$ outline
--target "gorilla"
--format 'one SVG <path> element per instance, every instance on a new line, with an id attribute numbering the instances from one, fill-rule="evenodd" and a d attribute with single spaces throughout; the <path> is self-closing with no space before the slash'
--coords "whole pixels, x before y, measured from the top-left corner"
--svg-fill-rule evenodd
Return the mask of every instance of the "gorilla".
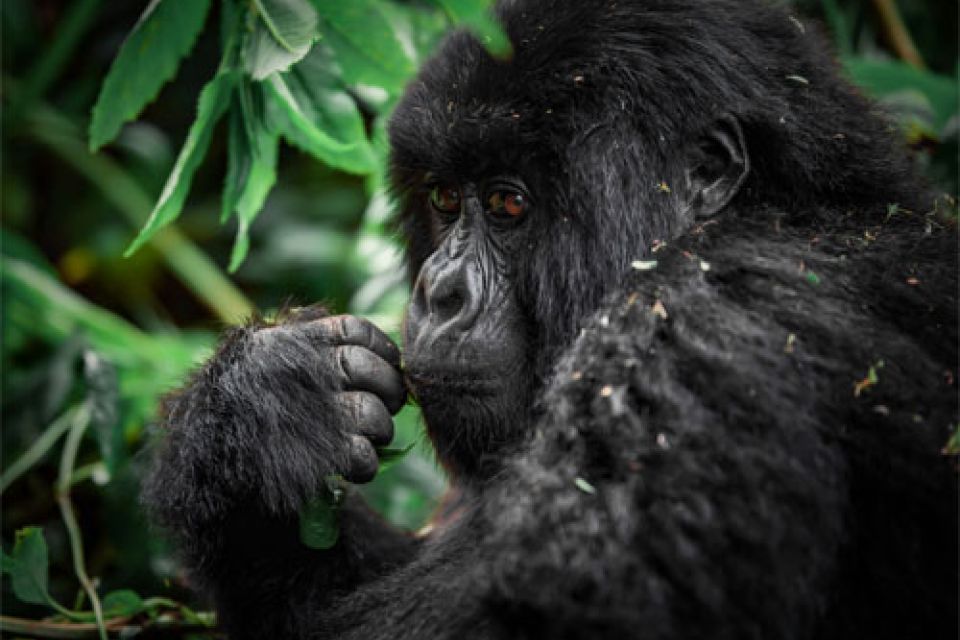
<path id="1" fill-rule="evenodd" d="M 495 59 L 467 33 L 451 34 L 405 93 L 390 122 L 390 172 L 413 290 L 403 330 L 403 351 L 369 322 L 311 307 L 227 332 L 216 354 L 164 403 L 164 431 L 143 493 L 146 506 L 179 546 L 195 587 L 211 598 L 231 638 L 463 639 L 540 638 L 954 638 L 957 597 L 957 477 L 940 451 L 957 419 L 957 220 L 916 176 L 892 126 L 843 78 L 814 28 L 762 0 L 503 0 L 496 12 L 515 48 L 510 59 Z M 337 543 L 325 551 L 306 547 L 298 537 L 298 510 L 335 475 L 362 484 L 378 471 L 377 448 L 392 439 L 391 419 L 409 394 L 419 402 L 430 438 L 453 486 L 425 535 L 396 530 L 371 511 L 346 480 Z"/>

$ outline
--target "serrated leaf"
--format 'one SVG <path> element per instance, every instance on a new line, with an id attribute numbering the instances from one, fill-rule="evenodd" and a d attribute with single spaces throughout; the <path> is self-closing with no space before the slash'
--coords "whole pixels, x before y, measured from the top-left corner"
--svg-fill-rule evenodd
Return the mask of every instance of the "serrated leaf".
<path id="1" fill-rule="evenodd" d="M 339 82 L 329 71 L 329 57 L 312 53 L 304 61 L 276 80 L 283 84 L 270 87 L 279 112 L 273 118 L 281 133 L 288 142 L 329 165 L 354 174 L 368 174 L 377 169 L 378 160 L 369 142 L 363 117 L 353 97 L 343 89 Z M 328 141 L 334 141 L 340 148 L 333 148 Z"/>
<path id="2" fill-rule="evenodd" d="M 135 119 L 146 105 L 154 99 L 164 84 L 174 77 L 183 57 L 189 52 L 202 28 L 209 9 L 209 0 L 152 0 L 124 42 L 107 75 L 93 109 L 89 132 L 91 151 L 95 150 L 114 139 L 125 122 Z"/>
<path id="3" fill-rule="evenodd" d="M 338 141 L 325 131 L 318 127 L 316 123 L 318 104 L 314 103 L 312 95 L 298 86 L 295 94 L 290 82 L 289 74 L 280 75 L 274 74 L 264 84 L 268 94 L 279 111 L 278 126 L 288 141 L 327 163 L 344 169 L 359 172 L 356 161 L 357 145 Z"/>
<path id="4" fill-rule="evenodd" d="M 237 233 L 230 260 L 229 271 L 234 273 L 244 261 L 249 249 L 249 228 L 265 202 L 266 198 L 276 181 L 276 171 L 278 136 L 261 125 L 254 133 L 255 140 L 251 141 L 251 152 L 249 156 L 249 171 L 236 203 L 236 212 L 238 224 Z"/>
<path id="5" fill-rule="evenodd" d="M 123 255 L 128 257 L 150 239 L 155 233 L 178 217 L 188 194 L 194 173 L 207 152 L 216 123 L 222 116 L 230 102 L 230 96 L 237 80 L 237 75 L 230 71 L 221 71 L 204 87 L 199 96 L 197 116 L 190 128 L 187 137 L 159 198 L 145 225 Z"/>
<path id="6" fill-rule="evenodd" d="M 331 496 L 325 494 L 309 500 L 299 513 L 299 532 L 301 542 L 306 546 L 313 549 L 330 549 L 336 542 L 339 535 L 338 509 Z"/>
<path id="7" fill-rule="evenodd" d="M 465 27 L 473 33 L 492 55 L 503 58 L 511 57 L 513 51 L 511 43 L 500 25 L 495 19 L 491 12 L 492 3 L 488 0 L 434 0 L 445 12 L 451 21 L 456 25 Z"/>
<path id="8" fill-rule="evenodd" d="M 239 107 L 235 106 L 230 109 L 228 124 L 227 159 L 227 169 L 222 197 L 221 216 L 220 220 L 223 224 L 228 220 L 235 210 L 250 171 L 251 157 L 252 152 Z"/>
<path id="9" fill-rule="evenodd" d="M 5 556 L 3 563 L 3 570 L 10 575 L 14 594 L 22 601 L 33 604 L 47 604 L 50 600 L 48 593 L 48 553 L 41 527 L 25 527 L 17 532 L 11 556 Z"/>
<path id="10" fill-rule="evenodd" d="M 320 16 L 319 28 L 327 45 L 334 51 L 345 82 L 352 84 L 360 83 L 381 87 L 392 93 L 398 92 L 415 71 L 413 61 L 395 35 L 391 22 L 385 14 L 378 0 L 352 0 L 348 2 L 331 2 L 323 0 L 312 0 Z"/>
<path id="11" fill-rule="evenodd" d="M 317 35 L 317 13 L 307 0 L 253 0 L 254 12 L 253 18 L 254 22 L 247 44 L 244 59 L 245 68 L 254 80 L 262 80 L 273 73 L 284 71 L 304 57 L 309 51 Z"/>

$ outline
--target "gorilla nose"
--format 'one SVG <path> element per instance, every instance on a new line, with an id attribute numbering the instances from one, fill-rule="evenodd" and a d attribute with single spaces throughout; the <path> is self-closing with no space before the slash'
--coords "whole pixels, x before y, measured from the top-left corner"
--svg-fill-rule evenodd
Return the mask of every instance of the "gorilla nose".
<path id="1" fill-rule="evenodd" d="M 469 330 L 476 321 L 479 307 L 480 292 L 477 288 L 477 278 L 470 268 L 462 264 L 455 267 L 449 264 L 438 268 L 432 268 L 426 264 L 417 282 L 410 310 L 410 317 L 421 325 L 421 330 L 444 333 L 448 331 L 461 332 Z"/>

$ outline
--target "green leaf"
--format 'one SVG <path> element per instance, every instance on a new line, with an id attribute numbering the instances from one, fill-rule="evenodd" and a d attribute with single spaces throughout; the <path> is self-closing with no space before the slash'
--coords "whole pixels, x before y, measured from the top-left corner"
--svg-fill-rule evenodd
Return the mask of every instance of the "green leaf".
<path id="1" fill-rule="evenodd" d="M 592 495 L 596 495 L 596 490 L 594 486 L 590 483 L 581 477 L 576 477 L 574 481 L 575 486 L 581 491 L 588 494 Z"/>
<path id="2" fill-rule="evenodd" d="M 344 81 L 350 84 L 365 84 L 382 87 L 389 92 L 398 93 L 415 72 L 413 61 L 395 34 L 391 23 L 378 0 L 352 0 L 348 2 L 332 2 L 324 0 L 312 0 L 321 18 L 319 29 L 326 43 L 335 53 Z"/>
<path id="3" fill-rule="evenodd" d="M 0 573 L 8 574 L 12 574 L 14 570 L 15 563 L 12 557 L 1 550 L 0 551 Z"/>
<path id="4" fill-rule="evenodd" d="M 249 155 L 249 170 L 242 188 L 236 202 L 236 212 L 238 223 L 237 234 L 231 256 L 229 269 L 231 273 L 237 270 L 247 255 L 249 248 L 249 229 L 264 203 L 277 178 L 276 169 L 278 141 L 278 135 L 260 124 L 254 132 L 255 137 L 250 146 L 252 151 Z"/>
<path id="5" fill-rule="evenodd" d="M 237 75 L 229 71 L 221 71 L 202 90 L 199 97 L 197 117 L 192 124 L 173 168 L 167 179 L 160 197 L 143 228 L 125 252 L 126 257 L 130 256 L 152 237 L 155 233 L 178 217 L 188 194 L 194 173 L 203 159 L 209 146 L 214 128 L 230 103 L 230 96 L 237 80 Z"/>
<path id="6" fill-rule="evenodd" d="M 26 527 L 17 531 L 12 554 L 4 557 L 2 565 L 4 572 L 10 575 L 14 594 L 22 601 L 33 604 L 49 604 L 51 599 L 48 593 L 48 553 L 41 527 Z"/>
<path id="7" fill-rule="evenodd" d="M 829 25 L 834 37 L 834 41 L 837 46 L 839 52 L 844 55 L 852 53 L 854 36 L 849 27 L 849 21 L 840 6 L 837 0 L 821 0 L 821 4 L 827 24 Z"/>
<path id="8" fill-rule="evenodd" d="M 338 508 L 333 497 L 327 493 L 309 500 L 300 512 L 299 526 L 300 540 L 306 546 L 313 549 L 330 549 L 336 542 L 339 535 Z"/>
<path id="9" fill-rule="evenodd" d="M 152 0 L 123 44 L 108 73 L 93 109 L 89 132 L 91 152 L 114 139 L 124 123 L 137 117 L 144 107 L 154 99 L 164 84 L 174 76 L 182 58 L 189 52 L 202 28 L 209 8 L 209 0 Z"/>
<path id="10" fill-rule="evenodd" d="M 474 33 L 492 55 L 503 58 L 509 58 L 513 51 L 511 43 L 502 28 L 491 13 L 491 2 L 487 0 L 434 0 L 446 13 L 450 20 L 456 25 L 465 27 Z"/>
<path id="11" fill-rule="evenodd" d="M 377 454 L 379 461 L 378 473 L 382 472 L 389 468 L 404 458 L 415 446 L 415 442 L 412 442 L 406 446 L 401 448 L 394 448 L 386 447 L 377 449 Z"/>
<path id="12" fill-rule="evenodd" d="M 923 71 L 897 60 L 875 60 L 856 57 L 844 59 L 843 64 L 853 81 L 864 88 L 875 98 L 880 98 L 912 89 L 922 93 L 928 101 L 934 113 L 934 125 L 939 133 L 956 114 L 960 91 L 955 79 L 927 71 Z"/>
<path id="13" fill-rule="evenodd" d="M 272 118 L 287 141 L 329 165 L 354 174 L 368 174 L 378 169 L 378 159 L 369 142 L 363 117 L 353 97 L 343 89 L 339 82 L 329 71 L 331 60 L 321 53 L 313 53 L 288 73 L 270 78 L 266 84 L 277 112 Z"/>
<path id="14" fill-rule="evenodd" d="M 240 109 L 235 106 L 230 109 L 228 124 L 227 169 L 223 190 L 220 222 L 225 223 L 235 211 L 251 168 L 251 156 L 252 152 Z"/>
<path id="15" fill-rule="evenodd" d="M 104 618 L 126 617 L 135 615 L 144 610 L 145 606 L 143 599 L 135 592 L 131 590 L 119 590 L 108 593 L 101 601 Z"/>
<path id="16" fill-rule="evenodd" d="M 284 71 L 304 57 L 309 51 L 317 35 L 317 13 L 307 0 L 251 0 L 254 10 L 252 31 L 247 42 L 245 57 L 245 68 L 254 80 L 261 80 L 276 72 Z"/>

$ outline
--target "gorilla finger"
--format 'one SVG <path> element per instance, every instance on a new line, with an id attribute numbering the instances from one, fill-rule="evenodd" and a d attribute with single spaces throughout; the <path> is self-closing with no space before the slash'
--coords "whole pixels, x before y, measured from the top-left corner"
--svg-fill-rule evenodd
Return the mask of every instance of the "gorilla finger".
<path id="1" fill-rule="evenodd" d="M 398 412 L 406 400 L 406 390 L 399 372 L 376 354 L 366 348 L 348 345 L 337 349 L 340 365 L 347 379 L 349 389 L 367 391 L 377 395 L 383 402 L 392 415 Z"/>
<path id="2" fill-rule="evenodd" d="M 378 458 L 373 444 L 365 437 L 358 435 L 351 435 L 349 439 L 350 452 L 349 459 L 349 468 L 343 475 L 349 481 L 355 483 L 365 483 L 371 481 L 376 475 L 378 468 Z"/>
<path id="3" fill-rule="evenodd" d="M 340 395 L 340 402 L 347 404 L 355 420 L 355 432 L 366 437 L 376 446 L 385 446 L 393 439 L 394 431 L 393 420 L 383 403 L 376 395 L 366 392 L 347 392 Z"/>
<path id="4" fill-rule="evenodd" d="M 367 348 L 397 369 L 400 365 L 400 351 L 396 344 L 384 333 L 378 328 L 367 320 L 351 315 L 341 315 L 324 318 L 310 324 L 308 329 L 314 337 L 326 343 L 358 346 Z"/>

